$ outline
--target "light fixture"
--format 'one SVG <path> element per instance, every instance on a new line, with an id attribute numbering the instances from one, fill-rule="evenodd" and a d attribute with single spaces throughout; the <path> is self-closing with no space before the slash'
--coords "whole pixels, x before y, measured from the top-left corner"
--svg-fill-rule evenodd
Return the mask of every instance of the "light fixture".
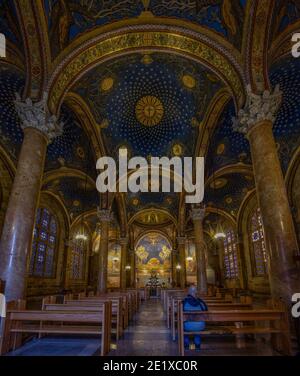
<path id="1" fill-rule="evenodd" d="M 218 240 L 218 239 L 222 239 L 226 238 L 226 236 L 224 232 L 217 232 L 214 236 L 214 238 Z"/>
<path id="2" fill-rule="evenodd" d="M 75 236 L 75 240 L 80 240 L 87 241 L 88 239 L 88 238 L 82 231 L 80 234 L 80 232 Z"/>
<path id="3" fill-rule="evenodd" d="M 181 265 L 179 263 L 176 267 L 177 270 L 181 270 Z"/>
<path id="4" fill-rule="evenodd" d="M 129 265 L 128 265 L 124 268 L 129 271 L 130 269 L 131 271 L 131 266 Z"/>
<path id="5" fill-rule="evenodd" d="M 193 261 L 193 257 L 189 256 L 185 259 L 188 261 Z"/>

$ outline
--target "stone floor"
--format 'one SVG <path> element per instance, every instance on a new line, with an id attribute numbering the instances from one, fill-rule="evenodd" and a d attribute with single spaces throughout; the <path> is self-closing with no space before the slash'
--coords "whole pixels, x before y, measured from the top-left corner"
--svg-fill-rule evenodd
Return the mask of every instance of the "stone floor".
<path id="1" fill-rule="evenodd" d="M 116 346 L 115 342 L 109 356 L 174 356 L 178 355 L 178 347 L 177 342 L 172 342 L 170 331 L 167 329 L 161 304 L 159 299 L 152 299 L 142 304 L 140 310 L 125 332 L 124 335 Z M 31 341 L 16 351 L 9 354 L 9 356 L 80 356 L 90 356 L 99 354 L 100 341 L 92 338 L 52 338 L 48 337 L 40 340 L 35 340 Z M 235 338 L 222 338 L 218 337 L 214 338 L 203 338 L 203 340 L 201 352 L 189 351 L 185 352 L 187 356 L 213 356 L 217 355 L 236 356 L 248 355 L 252 356 L 265 355 L 275 355 L 271 349 L 270 346 L 261 341 L 247 341 L 247 345 L 245 349 L 235 349 Z"/>

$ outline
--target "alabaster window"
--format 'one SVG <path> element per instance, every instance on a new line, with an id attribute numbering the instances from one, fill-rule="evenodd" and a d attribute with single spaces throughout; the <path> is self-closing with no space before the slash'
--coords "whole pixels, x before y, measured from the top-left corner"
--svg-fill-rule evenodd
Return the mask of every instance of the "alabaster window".
<path id="1" fill-rule="evenodd" d="M 71 270 L 72 276 L 71 278 L 75 280 L 82 280 L 84 277 L 84 264 L 86 248 L 86 241 L 82 239 L 76 239 L 72 247 L 72 259 L 71 263 L 72 267 Z"/>
<path id="2" fill-rule="evenodd" d="M 228 279 L 238 279 L 238 260 L 237 251 L 236 238 L 234 232 L 230 230 L 226 232 L 226 236 L 224 240 L 224 266 L 225 278 Z"/>
<path id="3" fill-rule="evenodd" d="M 57 248 L 57 233 L 58 229 L 57 222 L 55 217 L 48 209 L 44 208 L 39 208 L 37 212 L 36 221 L 35 227 L 33 235 L 32 250 L 29 271 L 30 276 L 45 278 L 50 278 L 54 277 L 54 272 L 55 256 Z"/>
<path id="4" fill-rule="evenodd" d="M 250 240 L 252 256 L 254 270 L 254 274 L 260 276 L 267 274 L 267 256 L 264 238 L 264 235 L 261 215 L 259 207 L 253 213 L 250 219 L 250 231 L 249 231 L 251 238 Z"/>

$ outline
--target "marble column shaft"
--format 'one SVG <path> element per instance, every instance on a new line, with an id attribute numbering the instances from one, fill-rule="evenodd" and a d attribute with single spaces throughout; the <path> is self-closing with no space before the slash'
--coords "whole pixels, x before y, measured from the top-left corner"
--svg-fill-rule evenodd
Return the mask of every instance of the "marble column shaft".
<path id="1" fill-rule="evenodd" d="M 24 132 L 24 137 L 20 153 L 16 172 L 6 212 L 0 245 L 0 279 L 5 280 L 5 293 L 7 301 L 25 298 L 26 284 L 27 267 L 31 253 L 31 245 L 35 220 L 35 216 L 40 194 L 46 154 L 48 143 L 58 136 L 62 134 L 62 124 L 58 124 L 56 116 L 49 116 L 47 105 L 48 96 L 46 92 L 41 101 L 33 103 L 30 98 L 23 102 L 18 94 L 15 103 L 15 109 L 21 121 L 21 127 Z"/>
<path id="2" fill-rule="evenodd" d="M 120 281 L 120 288 L 122 289 L 126 289 L 126 271 L 127 259 L 127 255 L 128 239 L 126 238 L 122 238 L 120 239 L 121 249 L 121 254 Z"/>
<path id="3" fill-rule="evenodd" d="M 24 138 L 19 158 L 17 170 L 7 208 L 0 246 L 0 278 L 6 281 L 6 286 L 5 293 L 7 300 L 14 300 L 24 298 L 25 294 L 28 257 L 31 253 L 31 245 L 35 219 L 35 215 L 39 198 L 44 167 L 45 158 L 47 147 L 47 140 L 43 134 L 33 128 L 28 128 L 24 130 Z"/>
<path id="4" fill-rule="evenodd" d="M 178 254 L 179 264 L 181 267 L 181 269 L 179 271 L 179 276 L 180 288 L 183 289 L 185 288 L 186 284 L 186 264 L 185 260 L 186 260 L 185 250 L 186 238 L 184 237 L 179 237 L 177 238 L 178 246 Z"/>
<path id="5" fill-rule="evenodd" d="M 266 246 L 268 254 L 268 271 L 271 291 L 273 298 L 283 298 L 287 304 L 290 304 L 292 295 L 299 291 L 300 281 L 300 275 L 296 265 L 294 257 L 299 253 L 293 222 L 285 185 L 272 128 L 276 118 L 276 114 L 282 104 L 282 95 L 278 85 L 272 92 L 266 91 L 260 94 L 252 93 L 250 85 L 247 89 L 247 101 L 244 109 L 239 111 L 238 118 L 234 120 L 234 130 L 244 134 L 249 140 L 258 201 L 261 212 Z"/>
<path id="6" fill-rule="evenodd" d="M 283 298 L 290 303 L 291 296 L 299 290 L 300 284 L 299 270 L 297 270 L 294 257 L 298 250 L 297 242 L 294 227 L 283 176 L 275 142 L 272 130 L 272 123 L 267 121 L 258 124 L 248 133 L 248 137 L 250 144 L 258 201 L 261 212 L 265 237 L 266 245 L 269 255 L 269 275 L 271 291 L 273 297 Z"/>
<path id="7" fill-rule="evenodd" d="M 205 209 L 193 209 L 191 213 L 192 218 L 194 225 L 195 243 L 195 247 L 197 270 L 197 285 L 198 293 L 203 295 L 207 295 L 207 273 L 206 269 L 207 264 L 206 257 L 206 245 L 204 239 L 203 225 L 203 221 L 205 213 Z"/>
<path id="8" fill-rule="evenodd" d="M 99 269 L 98 278 L 97 291 L 99 294 L 103 294 L 107 292 L 108 267 L 108 256 L 109 234 L 109 227 L 111 219 L 111 214 L 109 210 L 98 210 L 98 217 L 100 221 L 101 227 L 101 233 L 99 251 Z"/>

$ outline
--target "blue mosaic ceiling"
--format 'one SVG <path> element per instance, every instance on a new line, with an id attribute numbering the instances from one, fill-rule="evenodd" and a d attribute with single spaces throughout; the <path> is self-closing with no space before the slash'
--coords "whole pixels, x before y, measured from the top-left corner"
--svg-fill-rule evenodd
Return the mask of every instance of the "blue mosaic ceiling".
<path id="1" fill-rule="evenodd" d="M 143 193 L 135 194 L 129 193 L 126 198 L 127 205 L 128 209 L 127 214 L 129 218 L 138 212 L 142 209 L 155 208 L 160 209 L 164 209 L 168 211 L 176 217 L 178 213 L 178 194 L 174 193 L 152 193 Z"/>
<path id="2" fill-rule="evenodd" d="M 299 106 L 300 100 L 300 59 L 295 59 L 291 57 L 290 59 L 277 62 L 271 69 L 270 78 L 273 87 L 278 83 L 283 93 L 283 101 L 277 116 L 277 118 L 273 128 L 275 137 L 278 144 L 278 150 L 283 170 L 286 172 L 289 163 L 293 155 L 300 143 L 300 110 Z"/>
<path id="3" fill-rule="evenodd" d="M 242 161 L 247 164 L 251 163 L 249 143 L 243 135 L 232 130 L 232 117 L 236 116 L 235 107 L 233 101 L 230 101 L 224 110 L 220 117 L 217 125 L 209 143 L 210 144 L 207 156 L 206 165 L 206 176 L 208 177 L 221 168 L 230 164 L 235 164 Z"/>
<path id="4" fill-rule="evenodd" d="M 48 148 L 46 162 L 45 171 L 56 169 L 62 166 L 80 170 L 89 174 L 92 178 L 96 178 L 96 173 L 95 162 L 92 148 L 78 120 L 73 113 L 67 106 L 62 106 L 61 119 L 64 123 L 64 130 L 63 135 L 57 138 Z M 15 92 L 22 93 L 24 86 L 24 78 L 22 73 L 16 70 L 0 65 L 0 125 L 0 142 L 14 161 L 17 161 L 23 139 L 23 132 L 20 126 L 20 122 L 14 108 Z"/>
<path id="5" fill-rule="evenodd" d="M 10 0 L 0 0 L 0 33 L 3 33 L 9 41 L 13 43 L 16 46 L 21 49 L 23 45 L 22 36 L 19 28 L 19 24 L 16 12 L 14 5 L 14 1 Z"/>
<path id="6" fill-rule="evenodd" d="M 294 23 L 299 20 L 300 16 L 300 5 L 299 0 L 275 0 L 275 6 L 273 24 L 273 34 L 272 32 L 274 38 L 279 34 L 283 32 L 288 26 Z"/>
<path id="7" fill-rule="evenodd" d="M 23 132 L 20 126 L 20 122 L 14 108 L 15 92 L 21 93 L 24 87 L 25 83 L 24 77 L 22 73 L 18 71 L 0 64 L 0 126 L 0 143 L 6 150 L 12 159 L 16 162 L 19 154 L 21 144 L 23 140 Z"/>
<path id="8" fill-rule="evenodd" d="M 206 186 L 205 192 L 205 196 L 204 200 L 207 205 L 213 207 L 217 207 L 220 209 L 225 211 L 230 214 L 234 217 L 236 217 L 239 208 L 246 194 L 254 188 L 255 184 L 254 180 L 252 175 L 245 175 L 238 173 L 232 173 L 221 176 L 221 178 L 215 178 L 212 183 Z"/>
<path id="9" fill-rule="evenodd" d="M 55 139 L 53 143 L 49 145 L 47 154 L 46 165 L 46 171 L 59 168 L 59 167 L 63 166 L 75 169 L 81 170 L 95 179 L 97 174 L 95 157 L 93 151 L 93 149 L 87 137 L 78 120 L 74 114 L 67 106 L 63 106 L 61 112 L 61 120 L 64 124 L 64 128 L 63 135 Z"/>
<path id="10" fill-rule="evenodd" d="M 71 218 L 75 218 L 84 212 L 91 210 L 96 209 L 99 204 L 99 195 L 94 185 L 91 184 L 85 180 L 77 177 L 63 177 L 65 178 L 55 179 L 43 186 L 43 190 L 49 191 L 53 193 L 61 199 L 68 210 L 70 214 Z"/>
<path id="11" fill-rule="evenodd" d="M 247 0 L 177 0 L 125 0 L 121 1 L 109 0 L 105 1 L 87 0 L 44 0 L 45 13 L 47 17 L 53 57 L 55 56 L 69 44 L 69 43 L 80 35 L 92 29 L 112 22 L 139 16 L 144 9 L 148 10 L 152 12 L 154 16 L 158 16 L 179 19 L 183 19 L 203 26 L 214 31 L 228 40 L 240 49 L 245 11 Z"/>
<path id="12" fill-rule="evenodd" d="M 221 88 L 222 84 L 215 75 L 200 66 L 185 59 L 167 54 L 160 54 L 156 53 L 149 55 L 134 54 L 109 63 L 93 70 L 72 89 L 85 99 L 92 111 L 97 122 L 104 125 L 102 131 L 109 153 L 116 154 L 120 146 L 125 144 L 128 148 L 132 155 L 147 156 L 160 156 L 171 155 L 174 144 L 179 143 L 182 150 L 182 155 L 193 155 L 197 131 L 197 126 L 204 116 L 205 110 L 214 94 Z M 158 109 L 163 113 L 152 126 L 143 122 L 143 113 L 140 117 L 137 113 L 137 105 L 140 101 L 148 98 L 156 98 Z"/>

